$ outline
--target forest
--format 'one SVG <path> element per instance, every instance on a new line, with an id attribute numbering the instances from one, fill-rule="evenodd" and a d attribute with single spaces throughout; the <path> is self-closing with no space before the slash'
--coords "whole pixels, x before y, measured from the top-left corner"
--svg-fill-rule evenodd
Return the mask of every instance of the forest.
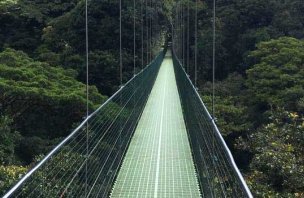
<path id="1" fill-rule="evenodd" d="M 255 197 L 304 197 L 304 14 L 304 0 L 298 0 L 216 0 L 216 17 L 215 21 L 216 37 L 215 49 L 216 53 L 215 112 L 217 124 L 252 192 Z M 58 0 L 54 1 L 36 0 L 0 0 L 0 191 L 1 195 L 34 164 L 73 130 L 86 116 L 86 82 L 85 9 L 85 0 Z M 197 24 L 197 48 L 198 82 L 197 87 L 202 98 L 210 110 L 212 102 L 212 82 L 213 0 L 186 0 L 144 1 L 136 2 L 136 10 L 133 14 L 133 0 L 124 0 L 122 14 L 123 82 L 127 82 L 133 75 L 133 64 L 138 72 L 156 56 L 165 38 L 171 38 L 172 27 L 181 8 L 184 13 L 182 20 L 189 28 L 185 31 L 186 44 L 178 49 L 179 56 L 192 80 L 195 75 L 195 24 Z M 89 93 L 89 107 L 91 113 L 120 87 L 119 65 L 119 0 L 90 0 L 88 9 L 90 82 Z M 133 21 L 137 30 L 134 36 Z M 134 37 L 136 46 L 133 51 Z M 197 22 L 194 16 L 197 11 Z"/>

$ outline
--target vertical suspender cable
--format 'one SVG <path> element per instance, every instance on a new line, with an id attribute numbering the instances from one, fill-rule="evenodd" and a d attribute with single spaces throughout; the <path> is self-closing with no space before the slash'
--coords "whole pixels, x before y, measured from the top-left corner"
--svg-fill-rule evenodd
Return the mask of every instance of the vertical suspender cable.
<path id="1" fill-rule="evenodd" d="M 133 78 L 136 74 L 136 7 L 135 0 L 133 0 Z M 133 84 L 133 94 L 135 95 L 135 81 L 131 84 Z M 133 99 L 133 107 L 135 110 L 135 97 Z"/>
<path id="2" fill-rule="evenodd" d="M 186 56 L 186 48 L 185 50 L 186 42 L 186 34 L 185 36 L 186 32 L 185 17 L 186 13 L 185 12 L 185 5 L 183 5 L 183 11 L 182 9 L 183 17 L 183 21 L 182 19 L 183 25 L 183 64 L 186 70 L 186 60 L 185 62 Z"/>
<path id="3" fill-rule="evenodd" d="M 182 36 L 183 52 L 183 56 L 182 61 L 183 59 L 183 65 L 185 68 L 186 71 L 185 60 L 185 56 L 186 58 L 185 53 L 185 39 L 186 41 L 185 36 L 185 31 L 186 33 L 185 28 L 185 7 L 182 3 Z"/>
<path id="4" fill-rule="evenodd" d="M 135 77 L 136 70 L 135 72 L 136 68 L 136 9 L 135 0 L 133 0 L 133 59 L 134 63 L 133 68 L 133 74 Z"/>
<path id="5" fill-rule="evenodd" d="M 197 69 L 197 45 L 198 43 L 197 44 L 198 40 L 198 21 L 197 16 L 198 18 L 197 13 L 198 15 L 197 11 L 198 7 L 197 9 L 198 0 L 196 0 L 195 5 L 195 87 L 197 88 L 198 73 L 196 72 L 198 72 Z"/>
<path id="6" fill-rule="evenodd" d="M 181 62 L 182 58 L 182 24 L 181 20 L 182 22 L 181 17 L 182 19 L 181 15 L 182 17 L 182 9 L 181 9 L 182 7 L 180 2 L 179 4 L 178 11 L 179 9 L 178 16 L 179 16 L 178 19 L 178 23 L 179 29 L 178 27 L 179 35 L 178 33 L 179 40 L 178 38 L 179 42 L 179 59 Z"/>
<path id="7" fill-rule="evenodd" d="M 182 6 L 180 1 L 179 8 L 179 48 L 180 50 L 179 54 L 180 58 L 179 56 L 180 62 L 182 59 Z"/>
<path id="8" fill-rule="evenodd" d="M 181 4 L 179 1 L 178 10 L 178 49 L 179 53 L 178 51 L 179 60 L 183 60 L 181 59 L 182 57 L 182 33 L 181 35 L 182 31 L 182 25 L 181 20 L 182 22 L 181 17 L 182 13 L 181 8 Z"/>
<path id="9" fill-rule="evenodd" d="M 149 62 L 148 58 L 149 60 L 149 33 L 148 18 L 148 3 L 147 1 L 149 0 L 145 0 L 146 16 L 145 16 L 146 18 L 145 22 L 146 20 L 146 64 L 150 63 Z"/>
<path id="10" fill-rule="evenodd" d="M 177 41 L 176 46 L 178 51 L 177 52 L 177 56 L 180 56 L 180 46 L 179 46 L 180 44 L 179 39 L 180 41 L 179 37 L 180 39 L 180 19 L 179 21 L 180 13 L 180 1 L 179 4 L 177 6 Z"/>
<path id="11" fill-rule="evenodd" d="M 90 117 L 89 116 L 89 60 L 89 54 L 88 49 L 89 51 L 88 38 L 88 0 L 86 0 L 85 3 L 85 21 L 86 47 L 86 118 Z M 85 196 L 87 195 L 88 181 L 88 177 L 87 179 L 88 173 L 88 164 L 89 146 L 89 124 L 87 120 L 86 127 L 86 156 L 85 175 Z"/>
<path id="12" fill-rule="evenodd" d="M 122 0 L 120 0 L 119 3 L 119 29 L 120 27 L 119 32 L 120 36 L 119 34 L 120 50 L 119 48 L 120 52 L 120 85 L 121 87 L 123 82 L 122 77 Z"/>
<path id="13" fill-rule="evenodd" d="M 153 42 L 152 35 L 152 30 L 153 26 L 152 28 L 153 20 L 153 7 L 152 0 L 150 2 L 151 11 L 150 26 L 150 39 L 151 37 L 150 42 L 150 63 L 152 60 L 152 46 Z"/>
<path id="14" fill-rule="evenodd" d="M 179 0 L 178 9 L 178 15 L 177 19 L 178 23 L 178 37 L 177 35 L 178 41 L 178 57 L 181 62 L 181 53 L 182 55 L 181 50 L 181 3 Z"/>
<path id="15" fill-rule="evenodd" d="M 182 55 L 182 63 L 183 67 L 185 67 L 184 60 L 184 10 L 183 3 L 181 3 L 181 40 L 182 52 L 181 57 Z"/>
<path id="16" fill-rule="evenodd" d="M 176 22 L 175 31 L 175 38 L 174 49 L 176 52 L 177 57 L 179 53 L 178 49 L 179 50 L 178 42 L 179 36 L 179 19 L 178 21 L 179 15 L 178 4 L 177 2 L 176 9 L 176 19 L 175 24 Z"/>
<path id="17" fill-rule="evenodd" d="M 152 4 L 151 0 L 149 0 L 148 4 L 149 10 L 149 17 L 150 15 L 149 20 L 149 24 L 148 22 L 149 26 L 149 33 L 148 31 L 149 35 L 149 64 L 151 61 L 151 46 L 152 42 L 151 39 L 152 41 L 151 33 L 152 17 L 153 17 L 152 12 Z"/>
<path id="18" fill-rule="evenodd" d="M 141 54 L 141 69 L 143 69 L 144 65 L 144 19 L 143 8 L 143 4 L 144 0 L 142 0 L 141 3 L 141 26 L 142 24 L 141 31 L 141 51 L 142 49 Z"/>
<path id="19" fill-rule="evenodd" d="M 180 8 L 179 6 L 180 13 L 179 17 L 180 29 L 180 61 L 182 61 L 182 6 L 180 2 Z"/>
<path id="20" fill-rule="evenodd" d="M 119 51 L 120 57 L 120 66 L 119 70 L 120 80 L 120 87 L 124 86 L 123 85 L 122 72 L 123 68 L 122 53 L 122 0 L 120 0 L 119 3 L 119 37 L 120 47 Z M 119 152 L 119 157 L 122 157 L 122 151 L 121 153 L 122 143 L 122 122 L 120 118 L 120 122 L 119 139 L 119 149 L 118 154 Z M 120 94 L 120 104 L 122 107 L 122 97 Z"/>
<path id="21" fill-rule="evenodd" d="M 152 30 L 153 16 L 153 7 L 152 0 L 150 0 L 151 15 L 150 20 L 150 32 L 149 30 L 150 36 L 150 48 L 149 46 L 150 51 L 149 62 L 153 61 L 152 60 L 152 47 L 153 41 L 152 34 Z"/>
<path id="22" fill-rule="evenodd" d="M 213 0 L 213 48 L 212 69 L 212 114 L 214 119 L 215 117 L 215 54 L 216 48 L 215 50 L 216 34 L 216 26 L 215 28 L 216 22 L 215 23 L 216 17 L 216 4 L 215 0 Z"/>
<path id="23" fill-rule="evenodd" d="M 216 15 L 216 5 L 215 0 L 213 0 L 213 40 L 212 65 L 212 118 L 215 123 L 215 42 L 216 40 L 215 35 L 215 29 L 216 21 L 215 23 Z M 216 132 L 214 126 L 213 128 L 213 133 L 212 144 L 213 152 L 215 153 L 215 138 Z M 213 164 L 215 164 L 215 160 L 214 158 L 215 154 L 214 153 L 212 159 L 213 160 Z M 214 187 L 214 183 L 212 183 L 213 187 L 213 192 L 215 191 Z"/>
<path id="24" fill-rule="evenodd" d="M 190 10 L 189 6 L 190 8 L 189 2 L 191 1 L 188 1 L 187 6 L 187 46 L 186 44 L 187 50 L 187 69 L 188 67 L 187 71 L 188 70 L 187 72 L 190 76 L 190 65 L 189 61 L 190 51 L 189 53 L 190 45 L 190 34 L 189 36 L 190 32 Z"/>

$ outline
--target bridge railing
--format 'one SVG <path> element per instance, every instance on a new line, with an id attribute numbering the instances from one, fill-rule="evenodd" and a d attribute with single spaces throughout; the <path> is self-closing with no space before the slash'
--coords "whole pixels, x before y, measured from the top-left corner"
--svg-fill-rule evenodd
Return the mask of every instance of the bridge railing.
<path id="1" fill-rule="evenodd" d="M 153 86 L 162 61 L 165 53 L 165 50 L 157 56 L 154 61 L 130 80 L 102 105 L 84 121 L 68 136 L 22 178 L 4 197 L 73 197 L 105 197 L 109 195 L 113 185 L 116 176 L 129 143 Z"/>
<path id="2" fill-rule="evenodd" d="M 245 181 L 236 165 L 232 155 L 217 127 L 214 120 L 209 113 L 199 94 L 194 86 L 174 52 L 173 53 L 173 59 L 177 83 L 183 109 L 184 117 L 192 150 L 195 165 L 199 180 L 201 192 L 204 197 L 252 197 L 251 193 Z"/>

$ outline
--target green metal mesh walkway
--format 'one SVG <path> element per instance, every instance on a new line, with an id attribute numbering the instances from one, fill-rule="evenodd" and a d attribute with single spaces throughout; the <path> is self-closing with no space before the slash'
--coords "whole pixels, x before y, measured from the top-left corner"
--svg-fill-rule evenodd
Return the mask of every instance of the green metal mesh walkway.
<path id="1" fill-rule="evenodd" d="M 130 144 L 111 194 L 112 198 L 121 197 L 175 197 L 200 197 L 199 187 L 194 166 L 183 115 L 174 72 L 173 64 L 170 52 L 168 52 L 162 64 L 154 86 L 136 130 Z"/>

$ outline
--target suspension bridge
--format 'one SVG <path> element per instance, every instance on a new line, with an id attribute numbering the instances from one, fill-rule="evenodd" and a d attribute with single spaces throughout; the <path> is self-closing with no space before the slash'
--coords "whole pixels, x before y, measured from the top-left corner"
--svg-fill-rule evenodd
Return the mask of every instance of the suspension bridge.
<path id="1" fill-rule="evenodd" d="M 244 179 L 236 165 L 232 155 L 217 127 L 214 119 L 210 114 L 196 89 L 197 75 L 193 84 L 184 68 L 185 62 L 177 57 L 179 53 L 185 56 L 186 52 L 182 46 L 189 43 L 189 29 L 187 36 L 188 42 L 184 42 L 185 38 L 182 21 L 182 12 L 177 12 L 175 22 L 172 26 L 172 37 L 173 45 L 165 48 L 144 68 L 136 75 L 134 62 L 134 76 L 96 110 L 89 115 L 88 110 L 86 119 L 14 185 L 3 197 L 110 197 L 114 198 L 121 197 L 166 197 L 226 197 L 251 198 L 252 195 Z M 122 71 L 122 51 L 121 4 L 120 0 L 120 71 Z M 86 36 L 87 62 L 87 75 L 88 73 L 88 34 Z M 134 18 L 134 60 L 135 56 L 135 16 Z M 88 25 L 86 22 L 86 32 L 88 33 Z M 86 2 L 86 19 L 87 15 L 87 0 Z M 197 25 L 195 31 L 197 36 Z M 189 50 L 187 54 L 189 61 Z"/>
<path id="2" fill-rule="evenodd" d="M 252 197 L 250 192 L 234 161 L 232 156 L 219 131 L 214 121 L 207 110 L 198 93 L 176 56 L 169 51 L 164 50 L 143 70 L 129 81 L 93 113 L 38 164 L 25 175 L 4 197 L 117 197 Z"/>

